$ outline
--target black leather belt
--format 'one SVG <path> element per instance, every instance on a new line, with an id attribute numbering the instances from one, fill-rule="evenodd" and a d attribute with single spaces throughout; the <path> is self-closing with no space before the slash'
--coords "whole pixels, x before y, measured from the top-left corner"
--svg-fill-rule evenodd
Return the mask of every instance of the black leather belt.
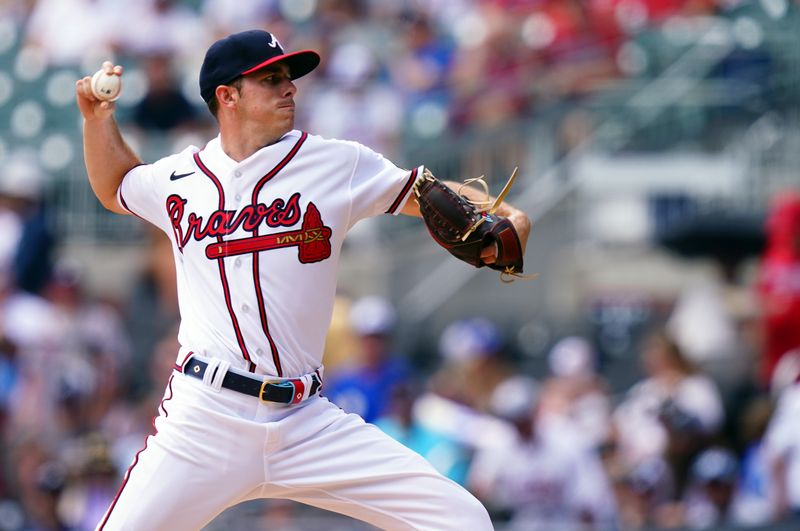
<path id="1" fill-rule="evenodd" d="M 302 401 L 305 391 L 306 382 L 300 378 L 277 381 L 267 381 L 238 374 L 229 370 L 223 378 L 222 387 L 248 395 L 256 397 L 263 401 L 287 404 L 294 404 Z M 192 357 L 184 366 L 184 374 L 203 380 L 209 364 Z M 316 373 L 311 375 L 311 387 L 307 396 L 314 396 L 319 390 L 322 382 Z"/>

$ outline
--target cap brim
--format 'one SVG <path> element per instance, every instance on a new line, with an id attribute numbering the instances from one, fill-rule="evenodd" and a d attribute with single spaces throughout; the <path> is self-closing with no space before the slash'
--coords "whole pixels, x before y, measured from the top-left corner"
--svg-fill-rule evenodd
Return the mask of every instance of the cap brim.
<path id="1" fill-rule="evenodd" d="M 303 50 L 274 57 L 247 70 L 241 73 L 241 76 L 255 72 L 275 63 L 281 62 L 287 65 L 292 79 L 297 79 L 313 71 L 319 64 L 321 59 L 317 52 L 310 50 Z"/>

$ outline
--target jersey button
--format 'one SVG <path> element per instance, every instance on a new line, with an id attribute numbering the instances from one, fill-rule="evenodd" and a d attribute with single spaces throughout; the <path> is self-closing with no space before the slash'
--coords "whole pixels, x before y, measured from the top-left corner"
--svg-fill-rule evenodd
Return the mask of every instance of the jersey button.
<path id="1" fill-rule="evenodd" d="M 260 348 L 256 350 L 256 353 L 259 355 L 263 355 L 263 349 Z"/>
<path id="2" fill-rule="evenodd" d="M 241 171 L 237 170 L 234 173 L 234 175 L 236 178 L 240 178 L 242 175 Z"/>
<path id="3" fill-rule="evenodd" d="M 239 201 L 242 199 L 242 198 L 241 194 L 236 194 L 235 197 L 236 200 Z"/>
<path id="4" fill-rule="evenodd" d="M 246 304 L 242 304 L 241 309 L 243 310 L 241 311 L 248 312 L 249 310 L 249 306 Z"/>
<path id="5" fill-rule="evenodd" d="M 241 266 L 241 260 L 242 259 L 238 258 L 236 260 L 235 258 L 234 264 L 237 268 Z"/>

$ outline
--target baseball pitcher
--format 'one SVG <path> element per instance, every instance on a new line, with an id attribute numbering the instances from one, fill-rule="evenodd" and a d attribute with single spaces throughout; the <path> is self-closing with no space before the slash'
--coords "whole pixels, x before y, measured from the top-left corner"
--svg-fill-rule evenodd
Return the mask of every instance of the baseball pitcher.
<path id="1" fill-rule="evenodd" d="M 347 231 L 359 220 L 380 214 L 421 215 L 439 243 L 474 266 L 488 265 L 508 275 L 520 274 L 530 222 L 522 212 L 497 199 L 490 208 L 480 208 L 442 184 L 422 166 L 405 171 L 367 147 L 353 142 L 325 139 L 294 129 L 296 80 L 315 69 L 321 58 L 313 51 L 284 52 L 275 35 L 257 29 L 227 36 L 209 47 L 199 75 L 200 93 L 219 124 L 219 135 L 201 147 L 193 147 L 145 165 L 123 139 L 113 119 L 115 98 L 123 68 L 105 62 L 102 76 L 76 81 L 77 103 L 83 116 L 85 161 L 90 184 L 99 201 L 112 212 L 135 215 L 165 231 L 172 243 L 177 275 L 181 321 L 178 339 L 181 346 L 154 423 L 156 433 L 148 437 L 127 471 L 117 495 L 97 528 L 103 530 L 195 530 L 203 527 L 226 508 L 254 498 L 283 498 L 341 513 L 385 529 L 484 530 L 493 527 L 485 509 L 469 492 L 439 474 L 424 460 L 355 415 L 345 413 L 319 394 L 323 382 L 322 349 L 332 312 L 340 254 Z M 467 198 L 481 196 L 469 189 Z"/>

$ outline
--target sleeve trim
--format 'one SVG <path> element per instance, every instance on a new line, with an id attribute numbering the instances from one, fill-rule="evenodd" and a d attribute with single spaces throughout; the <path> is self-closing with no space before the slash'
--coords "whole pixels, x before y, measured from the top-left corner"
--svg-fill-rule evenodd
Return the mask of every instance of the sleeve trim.
<path id="1" fill-rule="evenodd" d="M 418 175 L 423 171 L 424 166 L 419 166 L 410 172 L 410 175 L 407 181 L 403 187 L 400 193 L 390 207 L 385 213 L 394 215 L 398 213 L 406 202 L 413 185 L 416 180 Z"/>
<path id="2" fill-rule="evenodd" d="M 138 214 L 132 210 L 127 204 L 123 196 L 122 189 L 122 185 L 124 181 L 124 176 L 123 178 L 123 182 L 121 182 L 117 190 L 117 196 L 118 204 L 125 210 L 131 214 L 141 219 L 145 219 Z M 145 164 L 140 163 L 130 169 L 126 174 L 126 176 L 134 169 Z"/>

